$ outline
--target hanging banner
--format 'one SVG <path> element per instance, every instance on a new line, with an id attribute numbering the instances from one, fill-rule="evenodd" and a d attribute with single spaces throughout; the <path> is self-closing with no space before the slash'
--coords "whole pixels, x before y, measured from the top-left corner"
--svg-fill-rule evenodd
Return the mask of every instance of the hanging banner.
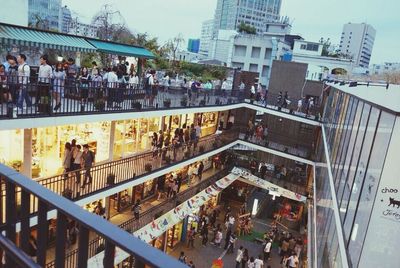
<path id="1" fill-rule="evenodd" d="M 198 209 L 211 198 L 216 196 L 238 178 L 238 176 L 232 173 L 214 183 L 188 200 L 168 212 L 162 216 L 132 234 L 147 243 L 148 243 L 160 236 L 170 228 L 181 221 Z M 104 256 L 104 252 L 101 252 L 88 260 L 88 267 L 90 268 L 101 267 L 102 263 Z M 130 255 L 119 248 L 116 248 L 116 253 L 114 261 L 115 265 L 117 265 L 130 256 Z"/>
<path id="2" fill-rule="evenodd" d="M 234 167 L 231 172 L 232 173 L 236 175 L 240 176 L 239 180 L 261 188 L 266 189 L 272 192 L 276 193 L 276 195 L 281 196 L 297 201 L 304 202 L 306 201 L 306 197 L 297 193 L 293 192 L 282 187 L 276 185 L 258 177 L 252 174 L 246 170 L 241 168 L 235 167 Z"/>

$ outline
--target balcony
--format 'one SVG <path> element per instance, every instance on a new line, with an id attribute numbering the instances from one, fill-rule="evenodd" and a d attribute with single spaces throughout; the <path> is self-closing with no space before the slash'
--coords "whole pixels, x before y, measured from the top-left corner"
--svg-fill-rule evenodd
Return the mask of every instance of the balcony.
<path id="1" fill-rule="evenodd" d="M 75 204 L 5 166 L 0 165 L 0 182 L 5 192 L 5 198 L 0 199 L 0 206 L 5 217 L 1 217 L 0 223 L 2 232 L 0 239 L 1 254 L 5 254 L 4 267 L 45 267 L 47 256 L 47 247 L 49 235 L 49 226 L 47 215 L 49 210 L 57 210 L 55 234 L 55 267 L 64 267 L 66 259 L 66 250 L 67 231 L 70 227 L 69 223 L 73 223 L 79 231 L 76 267 L 86 268 L 89 251 L 89 233 L 93 232 L 103 238 L 105 254 L 101 265 L 105 267 L 113 267 L 115 249 L 119 247 L 129 254 L 135 259 L 135 267 L 144 267 L 148 265 L 152 267 L 184 268 L 186 266 L 146 244 L 102 218 L 85 211 Z M 29 214 L 33 199 L 37 200 L 38 206 L 38 223 L 35 237 L 31 235 L 31 231 L 29 223 Z M 17 237 L 16 222 L 20 222 L 21 229 Z M 31 246 L 33 243 L 36 247 Z"/>
<path id="2" fill-rule="evenodd" d="M 248 107 L 249 104 L 260 106 L 272 112 L 277 112 L 281 114 L 289 114 L 298 118 L 304 118 L 319 121 L 318 113 L 320 109 L 318 105 L 313 105 L 309 108 L 304 106 L 299 112 L 297 105 L 297 100 L 291 100 L 290 104 L 276 102 L 277 96 L 268 95 L 266 104 L 256 101 L 248 100 L 250 94 L 236 90 L 225 91 L 217 89 L 209 90 L 203 88 L 193 92 L 189 89 L 172 87 L 168 89 L 158 85 L 152 92 L 146 92 L 142 85 L 138 87 L 132 84 L 89 82 L 83 85 L 79 81 L 71 80 L 60 81 L 50 80 L 45 84 L 37 82 L 37 77 L 31 77 L 28 83 L 26 77 L 0 76 L 1 93 L 0 104 L 0 120 L 42 118 L 53 118 L 69 116 L 102 115 L 107 115 L 112 121 L 112 115 L 136 112 L 136 113 L 195 108 L 210 108 L 221 109 L 221 107 L 234 108 Z"/>

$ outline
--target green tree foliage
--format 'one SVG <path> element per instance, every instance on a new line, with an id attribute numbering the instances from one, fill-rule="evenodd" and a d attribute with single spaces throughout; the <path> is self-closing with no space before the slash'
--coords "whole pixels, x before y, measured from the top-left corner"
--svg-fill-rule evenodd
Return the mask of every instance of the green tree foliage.
<path id="1" fill-rule="evenodd" d="M 238 31 L 241 33 L 254 34 L 256 34 L 256 28 L 250 25 L 246 24 L 243 22 L 242 21 L 238 27 Z"/>

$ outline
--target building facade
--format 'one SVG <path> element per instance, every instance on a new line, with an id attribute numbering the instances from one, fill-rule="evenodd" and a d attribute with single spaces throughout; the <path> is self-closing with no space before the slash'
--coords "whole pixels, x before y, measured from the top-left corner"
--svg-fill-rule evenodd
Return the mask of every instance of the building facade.
<path id="1" fill-rule="evenodd" d="M 200 39 L 189 39 L 188 41 L 188 45 L 187 50 L 190 52 L 197 53 L 199 52 L 200 44 Z"/>
<path id="2" fill-rule="evenodd" d="M 78 18 L 74 18 L 76 19 L 72 19 L 69 25 L 68 33 L 70 34 L 88 37 L 93 38 L 97 38 L 98 36 L 98 27 L 94 25 L 82 23 L 78 21 Z"/>
<path id="3" fill-rule="evenodd" d="M 61 31 L 60 19 L 61 13 L 61 0 L 29 0 L 28 13 L 28 24 L 34 27 L 49 30 L 54 30 Z"/>
<path id="4" fill-rule="evenodd" d="M 213 35 L 214 23 L 214 19 L 210 19 L 212 20 L 207 20 L 202 23 L 201 35 L 200 42 L 200 46 L 199 51 L 201 54 L 208 55 L 210 48 L 211 38 L 212 40 Z"/>
<path id="5" fill-rule="evenodd" d="M 290 50 L 290 45 L 284 42 L 285 33 L 265 33 L 262 35 L 258 35 L 240 34 L 235 31 L 229 30 L 220 30 L 217 38 L 212 40 L 211 44 L 211 49 L 209 57 L 226 63 L 227 67 L 238 68 L 245 71 L 255 72 L 259 72 L 259 80 L 261 84 L 265 86 L 269 84 L 270 72 L 273 60 L 280 60 L 284 54 Z"/>
<path id="6" fill-rule="evenodd" d="M 386 62 L 382 64 L 373 64 L 370 70 L 370 74 L 378 74 L 391 73 L 400 72 L 400 63 L 390 62 Z"/>
<path id="7" fill-rule="evenodd" d="M 257 33 L 262 33 L 266 31 L 266 23 L 279 20 L 280 16 L 281 0 L 218 0 L 214 20 L 214 35 L 216 35 L 219 29 L 228 30 L 237 30 L 238 27 L 242 22 L 256 28 Z"/>
<path id="8" fill-rule="evenodd" d="M 348 55 L 352 57 L 354 61 L 356 66 L 368 69 L 370 60 L 372 53 L 376 32 L 376 31 L 371 25 L 364 23 L 349 23 L 344 25 L 341 37 L 339 48 L 341 53 Z"/>
<path id="9" fill-rule="evenodd" d="M 72 18 L 70 9 L 66 6 L 62 6 L 64 7 L 61 7 L 61 11 L 60 22 L 61 32 L 66 33 L 70 32 L 69 31 L 70 25 L 71 27 Z"/>

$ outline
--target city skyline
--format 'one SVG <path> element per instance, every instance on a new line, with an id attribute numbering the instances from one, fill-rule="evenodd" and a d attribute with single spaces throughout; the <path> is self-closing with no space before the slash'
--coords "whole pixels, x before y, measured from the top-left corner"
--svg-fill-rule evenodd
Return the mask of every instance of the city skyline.
<path id="1" fill-rule="evenodd" d="M 365 1 L 357 0 L 351 2 L 342 0 L 336 1 L 334 6 L 328 1 L 318 1 L 318 5 L 315 5 L 315 1 L 307 0 L 302 1 L 282 0 L 281 16 L 288 16 L 293 23 L 292 34 L 300 34 L 308 41 L 318 41 L 321 37 L 330 38 L 333 44 L 339 44 L 343 25 L 349 22 L 359 23 L 364 22 L 369 23 L 377 30 L 377 34 L 370 64 L 388 62 L 399 62 L 400 58 L 393 58 L 397 47 L 396 24 L 399 20 L 396 15 L 396 11 L 400 4 L 394 0 L 389 0 L 382 3 L 371 2 L 365 7 Z M 186 41 L 190 38 L 199 38 L 201 31 L 201 22 L 214 17 L 217 0 L 211 0 L 196 1 L 190 0 L 171 0 L 167 1 L 155 0 L 143 2 L 136 0 L 103 0 L 95 1 L 91 0 L 84 2 L 76 0 L 64 0 L 62 5 L 67 5 L 79 15 L 83 16 L 82 21 L 89 22 L 94 14 L 98 11 L 103 4 L 111 4 L 115 9 L 119 10 L 125 19 L 127 25 L 130 29 L 141 33 L 146 32 L 153 37 L 157 37 L 161 45 L 181 32 Z M 96 8 L 93 7 L 96 2 Z"/>

